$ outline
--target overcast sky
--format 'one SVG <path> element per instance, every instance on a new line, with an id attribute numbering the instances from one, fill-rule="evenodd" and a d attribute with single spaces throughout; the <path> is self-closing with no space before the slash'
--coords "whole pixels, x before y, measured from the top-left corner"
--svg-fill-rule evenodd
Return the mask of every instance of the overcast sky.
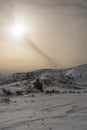
<path id="1" fill-rule="evenodd" d="M 87 63 L 87 0 L 0 0 L 0 72 L 11 72 L 28 71 L 43 68 L 64 68 L 73 66 Z M 15 21 L 17 21 L 23 25 L 25 27 L 27 40 L 24 36 L 20 37 L 21 38 L 13 36 L 15 35 L 10 34 L 9 28 L 13 25 Z M 32 42 L 36 48 L 36 49 L 32 46 L 31 46 L 29 42 Z"/>

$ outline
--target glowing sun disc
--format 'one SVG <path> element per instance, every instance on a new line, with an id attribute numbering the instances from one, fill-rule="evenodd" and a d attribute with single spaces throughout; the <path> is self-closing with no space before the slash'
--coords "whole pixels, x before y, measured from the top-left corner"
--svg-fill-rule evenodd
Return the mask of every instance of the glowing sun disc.
<path id="1" fill-rule="evenodd" d="M 22 24 L 19 24 L 17 23 L 13 25 L 11 31 L 14 35 L 19 36 L 23 35 L 25 31 L 25 30 Z"/>

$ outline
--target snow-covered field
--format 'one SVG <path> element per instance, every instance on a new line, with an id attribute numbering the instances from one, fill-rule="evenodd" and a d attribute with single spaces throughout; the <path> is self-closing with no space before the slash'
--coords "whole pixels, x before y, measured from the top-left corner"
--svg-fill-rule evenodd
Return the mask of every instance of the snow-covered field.
<path id="1" fill-rule="evenodd" d="M 16 73 L 11 75 L 7 75 L 5 76 L 1 74 L 0 77 L 0 130 L 87 130 L 87 63 L 86 65 L 82 65 L 77 67 L 69 68 L 71 69 L 59 70 L 55 70 L 49 69 L 33 71 L 34 72 L 20 73 Z M 43 87 L 44 93 L 34 93 L 34 96 L 33 93 L 35 91 L 33 87 L 34 82 L 38 77 L 43 84 Z M 12 92 L 12 95 L 6 96 L 5 90 L 8 90 Z M 33 92 L 28 94 L 27 95 L 26 90 L 30 88 L 34 91 Z M 16 91 L 23 91 L 23 95 L 19 96 L 17 95 Z M 59 93 L 52 93 L 47 94 L 46 92 L 51 90 L 54 91 L 54 90 Z M 10 99 L 10 101 L 6 101 L 6 98 Z"/>
<path id="2" fill-rule="evenodd" d="M 6 97 L 0 97 L 0 130 L 87 130 L 87 94 L 85 93 L 76 94 L 72 94 L 66 93 L 68 94 L 55 94 L 51 95 L 47 94 L 35 94 L 34 98 L 31 94 L 29 95 L 20 96 L 16 96 L 10 97 L 11 102 L 7 103 L 1 101 L 1 100 Z"/>

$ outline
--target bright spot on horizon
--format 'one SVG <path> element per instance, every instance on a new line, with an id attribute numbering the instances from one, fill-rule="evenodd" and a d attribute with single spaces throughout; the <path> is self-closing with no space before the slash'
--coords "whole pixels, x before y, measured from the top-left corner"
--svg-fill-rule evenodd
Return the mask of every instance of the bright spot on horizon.
<path id="1" fill-rule="evenodd" d="M 12 33 L 16 36 L 21 36 L 25 33 L 25 29 L 23 25 L 19 23 L 15 23 L 11 28 L 11 33 Z"/>

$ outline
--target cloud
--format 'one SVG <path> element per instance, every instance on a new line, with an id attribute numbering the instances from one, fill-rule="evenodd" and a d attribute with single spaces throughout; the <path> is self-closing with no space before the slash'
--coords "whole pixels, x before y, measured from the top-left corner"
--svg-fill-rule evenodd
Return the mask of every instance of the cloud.
<path id="1" fill-rule="evenodd" d="M 65 6 L 63 7 L 68 6 L 66 7 L 70 6 L 74 6 L 82 8 L 87 8 L 87 0 L 21 0 L 23 1 L 19 0 L 21 2 L 28 4 L 28 3 L 31 4 L 29 3 L 34 4 L 41 7 L 49 7 L 53 6 L 51 7 L 56 6 Z"/>
<path id="2" fill-rule="evenodd" d="M 85 62 L 83 63 L 87 62 L 87 50 L 87 43 L 86 45 L 87 39 L 87 35 L 86 37 L 87 31 L 86 27 L 87 25 L 87 0 L 0 0 L 0 36 L 2 39 L 1 27 L 5 27 L 5 23 L 9 22 L 13 22 L 11 21 L 14 17 L 14 13 L 18 15 L 23 17 L 28 23 L 27 25 L 33 27 L 35 27 L 35 31 L 31 34 L 31 39 L 34 39 L 31 41 L 27 41 L 31 47 L 35 52 L 37 51 L 41 56 L 41 57 L 47 61 L 47 65 L 51 66 L 56 68 L 56 67 L 61 65 L 65 66 L 80 63 Z M 31 23 L 32 20 L 32 24 L 29 25 L 29 21 Z M 56 60 L 57 63 L 55 63 L 55 58 Z M 5 38 L 5 37 L 3 39 L 7 40 Z"/>
<path id="3" fill-rule="evenodd" d="M 0 5 L 13 5 L 14 3 L 17 4 L 30 4 L 35 5 L 40 7 L 44 7 L 57 6 L 76 6 L 82 8 L 87 8 L 87 0 L 0 0 Z"/>
<path id="4" fill-rule="evenodd" d="M 36 46 L 34 42 L 32 42 L 29 38 L 25 36 L 24 40 L 25 38 L 25 42 L 27 42 L 30 47 L 31 45 L 32 50 L 33 49 L 37 52 L 46 60 L 47 60 L 49 66 L 54 68 L 58 68 L 62 67 L 57 61 L 57 63 L 49 56 L 43 51 L 42 50 L 37 47 L 39 46 Z"/>

